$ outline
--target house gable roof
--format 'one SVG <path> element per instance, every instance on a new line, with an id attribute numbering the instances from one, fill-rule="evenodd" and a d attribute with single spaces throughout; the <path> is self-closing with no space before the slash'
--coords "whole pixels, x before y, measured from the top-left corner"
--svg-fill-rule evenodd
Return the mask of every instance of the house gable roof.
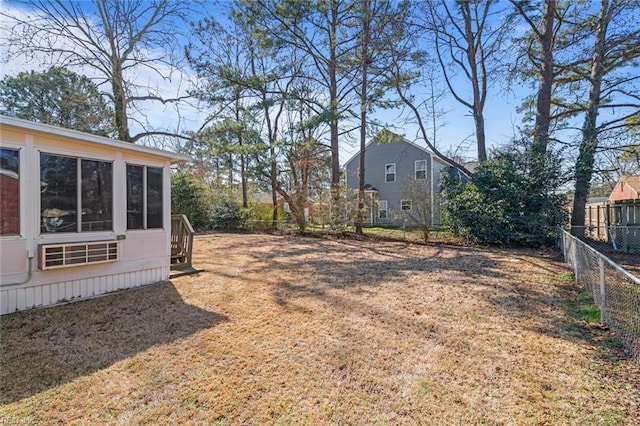
<path id="1" fill-rule="evenodd" d="M 622 180 L 628 185 L 635 190 L 636 193 L 640 194 L 640 175 L 636 176 L 623 176 L 621 180 Z"/>
<path id="2" fill-rule="evenodd" d="M 393 134 L 399 137 L 399 139 L 396 143 L 401 142 L 412 146 L 428 154 L 431 158 L 436 160 L 442 162 L 442 164 L 448 164 L 442 160 L 432 152 L 412 142 L 407 139 L 388 130 L 382 130 Z M 344 163 L 344 167 L 346 167 L 360 155 L 360 150 L 359 150 L 354 154 Z M 375 137 L 370 139 L 365 146 L 365 151 L 371 144 L 375 143 Z"/>
<path id="3" fill-rule="evenodd" d="M 629 199 L 633 199 L 640 198 L 640 176 L 630 176 L 626 175 L 621 177 L 616 184 L 609 197 L 609 200 L 614 201 L 619 201 Z"/>
<path id="4" fill-rule="evenodd" d="M 0 126 L 8 126 L 20 129 L 26 131 L 37 132 L 60 137 L 67 138 L 99 145 L 109 147 L 113 149 L 137 152 L 156 156 L 169 159 L 173 162 L 187 162 L 192 160 L 189 156 L 168 151 L 148 147 L 95 135 L 79 131 L 41 123 L 0 115 Z"/>

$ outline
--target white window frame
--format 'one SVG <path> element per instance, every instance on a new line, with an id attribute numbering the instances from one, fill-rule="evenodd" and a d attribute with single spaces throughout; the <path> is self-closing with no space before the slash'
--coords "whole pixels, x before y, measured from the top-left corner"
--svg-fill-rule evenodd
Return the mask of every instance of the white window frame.
<path id="1" fill-rule="evenodd" d="M 62 235 L 101 233 L 113 233 L 115 230 L 116 211 L 115 206 L 116 199 L 115 180 L 115 159 L 111 157 L 90 154 L 83 152 L 75 152 L 67 150 L 49 149 L 36 149 L 38 179 L 41 180 L 41 156 L 46 155 L 71 158 L 76 161 L 76 174 L 77 178 L 76 189 L 77 202 L 78 206 L 76 216 L 76 230 L 72 231 L 58 232 L 43 232 L 38 227 L 38 235 L 42 238 L 60 237 Z M 111 163 L 111 192 L 112 230 L 82 230 L 82 181 L 81 164 L 83 160 L 107 163 Z M 40 194 L 37 201 L 37 210 L 42 214 L 42 199 Z M 42 223 L 41 216 L 38 223 Z"/>
<path id="2" fill-rule="evenodd" d="M 378 203 L 378 218 L 381 219 L 388 219 L 388 201 L 386 200 L 379 200 Z M 383 210 L 385 212 L 383 218 L 382 214 Z"/>
<path id="3" fill-rule="evenodd" d="M 412 209 L 412 201 L 410 200 L 401 200 L 400 205 L 401 203 L 401 211 L 411 211 Z M 408 207 L 408 208 L 405 207 L 409 206 Z"/>
<path id="4" fill-rule="evenodd" d="M 125 229 L 130 232 L 161 230 L 165 229 L 165 213 L 164 208 L 165 188 L 166 184 L 165 179 L 165 175 L 166 171 L 164 166 L 142 164 L 134 162 L 125 162 L 125 210 L 128 210 L 128 181 L 128 168 L 129 166 L 142 168 L 143 209 L 142 220 L 142 228 L 129 228 L 128 218 L 125 218 Z M 162 217 L 162 226 L 158 227 L 148 227 L 148 220 L 148 168 L 160 169 L 162 176 L 162 189 L 161 193 L 162 199 L 162 207 L 161 211 Z"/>
<path id="5" fill-rule="evenodd" d="M 426 180 L 427 172 L 427 160 L 417 160 L 416 162 L 415 160 L 414 177 L 417 180 Z M 418 172 L 422 172 L 423 173 L 423 177 L 418 177 Z M 419 164 L 423 165 L 423 167 L 419 168 Z"/>
<path id="6" fill-rule="evenodd" d="M 22 202 L 25 198 L 23 192 L 23 185 L 25 171 L 24 170 L 24 148 L 18 145 L 6 144 L 3 141 L 1 148 L 18 152 L 18 233 L 10 233 L 0 234 L 0 239 L 3 240 L 18 239 L 22 238 L 23 232 L 23 224 L 26 218 L 24 216 L 27 209 Z"/>
<path id="7" fill-rule="evenodd" d="M 387 183 L 391 183 L 396 182 L 396 174 L 397 172 L 396 163 L 387 163 L 389 164 L 385 164 L 385 182 Z M 393 173 L 389 173 L 388 170 L 391 166 L 393 169 Z M 393 180 L 389 180 L 389 179 L 390 174 L 391 175 L 393 176 Z"/>

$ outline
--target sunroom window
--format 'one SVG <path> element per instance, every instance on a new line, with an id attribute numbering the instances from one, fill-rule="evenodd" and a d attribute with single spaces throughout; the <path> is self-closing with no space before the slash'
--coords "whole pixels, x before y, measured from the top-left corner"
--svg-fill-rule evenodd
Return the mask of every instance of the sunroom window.
<path id="1" fill-rule="evenodd" d="M 19 166 L 19 151 L 14 149 L 2 148 L 0 150 L 0 235 L 6 235 L 19 234 L 20 201 L 19 186 L 19 177 L 20 173 Z"/>
<path id="2" fill-rule="evenodd" d="M 113 221 L 112 162 L 85 159 L 41 153 L 40 158 L 40 185 L 41 233 L 108 231 L 113 229 Z"/>
<path id="3" fill-rule="evenodd" d="M 132 165 L 127 165 L 127 229 L 131 230 L 136 229 L 150 229 L 163 227 L 163 204 L 162 200 L 163 184 L 163 169 L 158 167 L 152 167 Z"/>

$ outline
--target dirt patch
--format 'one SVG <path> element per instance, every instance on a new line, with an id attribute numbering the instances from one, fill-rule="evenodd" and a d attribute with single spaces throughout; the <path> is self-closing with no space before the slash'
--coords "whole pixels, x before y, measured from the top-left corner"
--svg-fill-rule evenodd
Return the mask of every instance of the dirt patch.
<path id="1" fill-rule="evenodd" d="M 609 343 L 608 331 L 588 326 L 571 316 L 580 288 L 567 279 L 567 267 L 552 256 L 528 251 L 411 244 L 404 242 L 314 238 L 286 235 L 212 234 L 196 238 L 194 264 L 204 273 L 98 299 L 2 317 L 1 397 L 0 420 L 53 424 L 503 424 L 507 425 L 584 424 L 637 424 L 640 420 L 639 367 Z"/>

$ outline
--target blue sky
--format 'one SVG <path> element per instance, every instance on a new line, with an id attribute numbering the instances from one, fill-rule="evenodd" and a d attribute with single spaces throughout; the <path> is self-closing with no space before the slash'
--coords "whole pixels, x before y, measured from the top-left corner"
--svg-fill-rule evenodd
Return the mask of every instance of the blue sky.
<path id="1" fill-rule="evenodd" d="M 516 127 L 522 125 L 521 116 L 515 111 L 526 95 L 536 90 L 525 83 L 511 86 L 508 94 L 498 85 L 490 88 L 485 109 L 485 119 L 487 147 L 490 150 L 507 142 L 515 136 Z M 458 153 L 467 159 L 476 158 L 473 118 L 468 109 L 455 101 L 448 91 L 440 107 L 448 112 L 438 120 L 444 125 L 438 131 L 438 148 L 444 153 L 450 152 L 461 146 L 469 149 Z M 179 116 L 173 107 L 160 105 L 147 105 L 151 126 L 160 129 L 196 130 L 200 127 L 206 116 L 206 111 L 190 108 L 182 109 Z M 417 127 L 403 122 L 399 111 L 379 111 L 374 115 L 382 121 L 392 123 L 404 129 L 407 138 L 424 147 L 424 142 L 418 138 Z M 2 75 L 16 75 L 19 71 L 44 70 L 49 66 L 45 61 L 28 61 L 23 58 L 18 58 L 2 65 Z M 170 96 L 177 94 L 188 86 L 184 82 L 191 77 L 185 74 L 182 78 L 176 79 L 170 84 L 162 83 L 163 90 Z M 351 145 L 342 144 L 341 162 L 346 161 L 357 149 L 355 142 Z M 0 7 L 6 10 L 17 6 L 17 2 L 4 0 L 0 2 Z M 97 77 L 88 70 L 74 69 L 74 71 L 84 73 L 91 77 Z M 458 79 L 456 84 L 460 87 L 467 87 L 469 82 L 463 82 Z M 140 75 L 139 78 L 151 81 L 154 75 Z"/>
<path id="2" fill-rule="evenodd" d="M 465 108 L 448 96 L 440 107 L 448 111 L 441 121 L 447 124 L 439 130 L 439 148 L 446 152 L 458 146 L 465 140 L 470 141 L 471 147 L 469 151 L 462 153 L 466 156 L 475 157 L 475 151 L 473 119 Z M 495 91 L 489 95 L 486 111 L 486 128 L 488 147 L 497 146 L 512 137 L 514 125 L 519 124 L 520 120 L 515 111 L 518 101 L 512 95 L 510 98 Z M 39 70 L 43 71 L 49 66 L 43 58 L 41 62 L 17 58 L 8 63 L 2 64 L 2 75 L 14 75 L 21 71 Z M 177 125 L 178 117 L 172 107 L 149 106 L 152 117 L 151 125 L 160 128 L 167 127 L 171 128 Z M 180 125 L 182 129 L 193 130 L 197 129 L 206 115 L 201 111 L 190 109 L 182 109 L 182 121 Z M 405 125 L 398 119 L 399 111 L 379 111 L 376 115 L 383 121 L 390 122 L 404 127 L 408 138 L 414 140 L 417 134 L 415 126 Z M 356 148 L 345 144 L 342 148 L 341 160 L 344 161 L 354 153 Z M 5 0 L 0 3 L 0 7 L 4 9 L 18 7 L 18 2 Z M 91 77 L 95 77 L 90 70 L 77 69 L 73 71 L 84 73 Z M 419 144 L 425 145 L 420 141 L 415 141 Z"/>

